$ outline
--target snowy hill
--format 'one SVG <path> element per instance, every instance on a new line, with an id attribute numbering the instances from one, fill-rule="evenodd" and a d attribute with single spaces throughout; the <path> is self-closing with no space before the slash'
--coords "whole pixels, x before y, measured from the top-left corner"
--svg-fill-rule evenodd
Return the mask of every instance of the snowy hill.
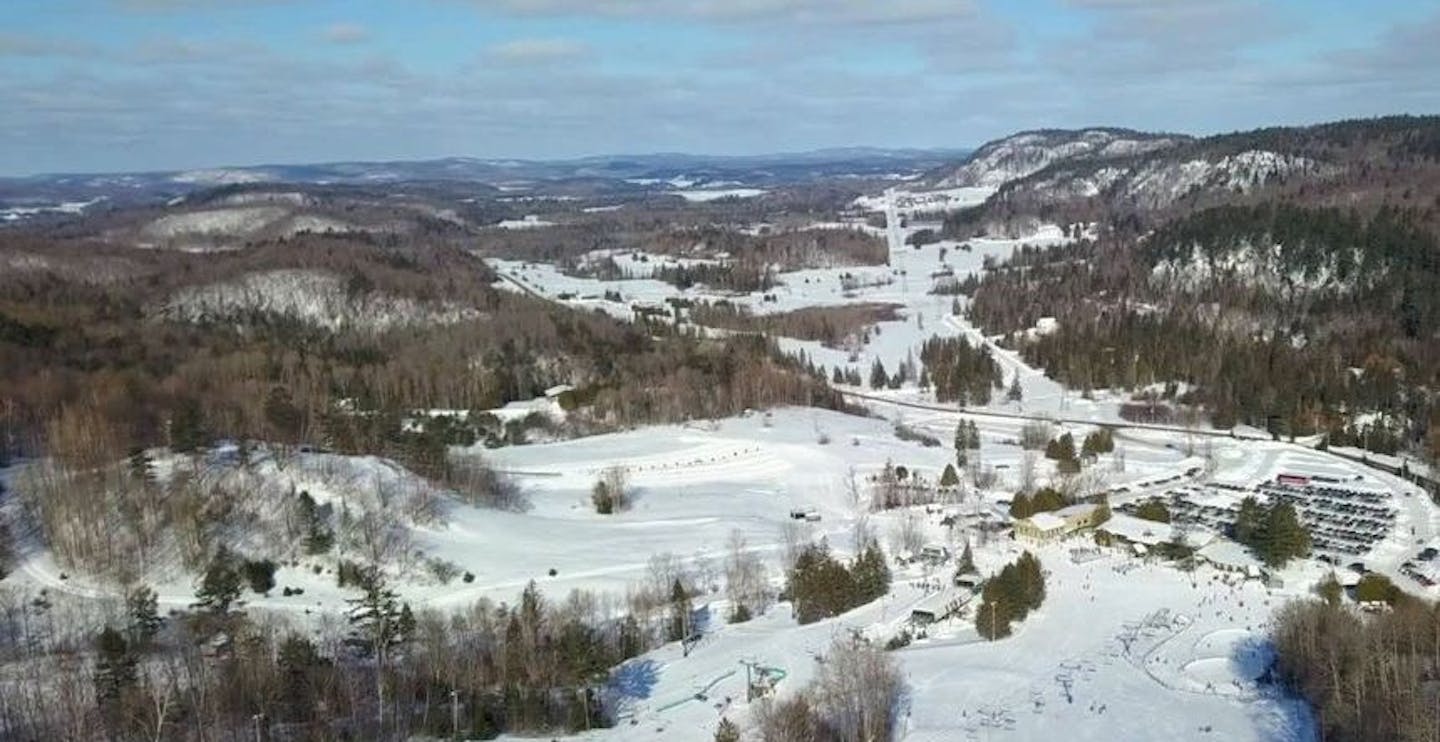
<path id="1" fill-rule="evenodd" d="M 1048 130 L 1023 132 L 984 144 L 962 167 L 940 177 L 936 187 L 997 187 L 1059 163 L 1080 158 L 1101 159 L 1124 157 L 1166 149 L 1190 138 L 1184 136 L 1152 134 L 1123 129 L 1092 128 L 1079 130 Z"/>

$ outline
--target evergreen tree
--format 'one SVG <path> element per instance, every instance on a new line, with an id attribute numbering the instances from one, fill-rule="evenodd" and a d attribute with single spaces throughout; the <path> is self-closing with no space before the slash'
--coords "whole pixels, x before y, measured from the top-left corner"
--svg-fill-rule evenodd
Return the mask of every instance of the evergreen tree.
<path id="1" fill-rule="evenodd" d="M 127 634 L 132 645 L 138 647 L 146 646 L 158 633 L 164 622 L 158 612 L 158 600 L 156 592 L 147 586 L 141 584 L 130 591 L 126 597 L 128 620 Z"/>
<path id="2" fill-rule="evenodd" d="M 1267 516 L 1265 509 L 1254 496 L 1246 496 L 1239 504 L 1236 519 L 1232 528 L 1232 536 L 1237 542 L 1254 548 L 1260 545 Z"/>
<path id="3" fill-rule="evenodd" d="M 857 595 L 853 603 L 857 605 L 875 600 L 885 595 L 889 590 L 891 575 L 884 554 L 879 545 L 872 541 L 857 557 L 851 571 Z"/>
<path id="4" fill-rule="evenodd" d="M 222 616 L 227 614 L 232 606 L 239 598 L 243 584 L 243 579 L 235 564 L 235 557 L 222 545 L 211 559 L 196 593 L 197 601 L 193 606 L 203 608 L 214 614 Z"/>
<path id="5" fill-rule="evenodd" d="M 297 500 L 301 521 L 305 529 L 303 544 L 306 554 L 313 555 L 328 553 L 334 544 L 334 533 L 328 525 L 325 513 L 316 503 L 307 490 L 300 490 Z"/>
<path id="6" fill-rule="evenodd" d="M 670 602 L 670 615 L 667 627 L 667 641 L 681 641 L 687 638 L 691 632 L 691 622 L 693 610 L 689 594 L 678 578 L 673 581 Z"/>
<path id="7" fill-rule="evenodd" d="M 993 578 L 986 582 L 982 590 L 981 602 L 975 614 L 976 628 L 981 637 L 992 641 L 1009 636 L 1012 632 L 1011 627 L 1013 606 L 1005 601 L 998 581 Z"/>
<path id="8" fill-rule="evenodd" d="M 128 466 L 131 477 L 143 484 L 154 484 L 153 462 L 147 451 L 143 448 L 137 447 L 131 451 L 128 461 Z"/>
<path id="9" fill-rule="evenodd" d="M 1021 401 L 1023 397 L 1023 392 L 1021 387 L 1018 373 L 1012 377 L 1011 383 L 1008 388 L 1006 395 L 1007 400 L 1013 402 Z"/>
<path id="10" fill-rule="evenodd" d="M 198 401 L 188 396 L 180 400 L 171 415 L 169 428 L 170 446 L 175 452 L 189 453 L 209 444 L 208 434 L 205 429 L 204 414 Z"/>
<path id="11" fill-rule="evenodd" d="M 107 722 L 118 738 L 123 736 L 117 728 L 121 716 L 130 704 L 126 701 L 138 683 L 137 663 L 123 635 L 107 625 L 98 636 L 95 643 L 96 655 L 93 677 L 97 704 L 104 712 Z"/>
<path id="12" fill-rule="evenodd" d="M 714 737 L 714 742 L 740 742 L 741 738 L 740 731 L 737 725 L 723 716 L 717 727 Z"/>
<path id="13" fill-rule="evenodd" d="M 1030 509 L 1032 514 L 1042 512 L 1052 512 L 1067 506 L 1063 494 L 1051 487 L 1043 487 L 1035 492 L 1030 499 Z"/>
<path id="14" fill-rule="evenodd" d="M 1267 564 L 1273 567 L 1283 567 L 1290 559 L 1304 556 L 1309 553 L 1311 543 L 1309 533 L 1300 522 L 1293 506 L 1285 502 L 1278 502 L 1270 508 L 1267 515 L 1260 555 Z"/>
<path id="15" fill-rule="evenodd" d="M 797 619 L 802 625 L 837 615 L 854 606 L 853 597 L 856 592 L 852 575 L 842 564 L 835 560 L 824 545 L 810 544 L 802 549 L 789 576 L 787 591 L 794 605 Z"/>
<path id="16" fill-rule="evenodd" d="M 871 389 L 883 389 L 888 385 L 889 377 L 881 361 L 877 358 L 873 363 L 869 380 L 869 385 Z"/>
<path id="17" fill-rule="evenodd" d="M 329 660 L 321 655 L 310 640 L 298 634 L 291 634 L 280 644 L 277 654 L 277 661 L 280 677 L 280 704 L 284 710 L 283 717 L 292 721 L 303 722 L 313 718 L 315 703 L 318 692 L 319 673 L 330 664 Z"/>
<path id="18" fill-rule="evenodd" d="M 1035 513 L 1030 499 L 1024 492 L 1016 492 L 1011 502 L 1009 513 L 1013 519 L 1020 519 L 1027 518 Z"/>
<path id="19" fill-rule="evenodd" d="M 965 543 L 964 548 L 957 564 L 957 574 L 974 573 L 976 570 L 973 559 L 973 554 L 971 546 L 968 540 Z"/>
<path id="20" fill-rule="evenodd" d="M 938 484 L 943 488 L 952 488 L 958 486 L 959 482 L 959 478 L 954 464 L 947 463 Z"/>
<path id="21" fill-rule="evenodd" d="M 345 643 L 365 655 L 383 658 L 388 649 L 407 641 L 414 626 L 413 616 L 409 616 L 409 606 L 400 604 L 397 593 L 388 587 L 379 569 L 373 566 L 362 570 L 358 586 L 364 595 L 345 601 L 351 606 L 349 611 L 350 633 Z"/>
<path id="22" fill-rule="evenodd" d="M 1064 462 L 1071 461 L 1076 458 L 1076 453 L 1073 436 L 1067 432 L 1058 438 L 1052 440 L 1046 445 L 1045 452 L 1046 457 L 1054 460 Z"/>
<path id="23" fill-rule="evenodd" d="M 1045 596 L 1045 588 L 1042 565 L 1038 559 L 1028 551 L 1024 551 L 1016 563 L 1016 571 L 1025 605 L 1032 610 L 1040 608 Z"/>

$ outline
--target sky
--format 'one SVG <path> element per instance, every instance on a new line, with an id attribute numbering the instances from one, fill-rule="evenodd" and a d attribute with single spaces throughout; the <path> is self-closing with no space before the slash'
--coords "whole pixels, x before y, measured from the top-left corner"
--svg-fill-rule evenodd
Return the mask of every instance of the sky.
<path id="1" fill-rule="evenodd" d="M 1198 134 L 1384 114 L 1440 112 L 1440 1 L 1386 0 L 740 0 L 4 0 L 0 39 L 0 174 L 168 170 L 231 165 L 452 157 L 553 159 L 595 154 L 666 152 L 747 154 L 847 146 L 964 148 L 1026 128 L 1110 125 Z"/>

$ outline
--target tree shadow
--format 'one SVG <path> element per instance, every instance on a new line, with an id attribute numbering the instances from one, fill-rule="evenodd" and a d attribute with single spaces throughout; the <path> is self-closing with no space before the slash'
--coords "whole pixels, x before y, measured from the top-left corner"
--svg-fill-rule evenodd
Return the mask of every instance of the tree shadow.
<path id="1" fill-rule="evenodd" d="M 658 664 L 648 659 L 638 659 L 624 663 L 612 672 L 607 688 L 618 700 L 631 700 L 648 699 L 658 681 Z"/>

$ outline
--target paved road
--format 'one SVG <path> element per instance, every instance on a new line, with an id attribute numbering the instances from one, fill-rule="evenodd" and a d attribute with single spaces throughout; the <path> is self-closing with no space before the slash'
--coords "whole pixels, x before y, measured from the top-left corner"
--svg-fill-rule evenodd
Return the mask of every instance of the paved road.
<path id="1" fill-rule="evenodd" d="M 937 412 L 958 413 L 971 416 L 1078 424 L 1103 424 L 1118 430 L 1131 429 L 1156 431 L 1244 440 L 1272 440 L 1271 436 L 1209 429 L 1129 422 L 1116 424 L 1101 423 L 1085 418 L 1071 418 L 1040 414 L 1028 414 L 949 406 L 904 401 L 837 388 L 840 394 L 847 398 Z"/>

